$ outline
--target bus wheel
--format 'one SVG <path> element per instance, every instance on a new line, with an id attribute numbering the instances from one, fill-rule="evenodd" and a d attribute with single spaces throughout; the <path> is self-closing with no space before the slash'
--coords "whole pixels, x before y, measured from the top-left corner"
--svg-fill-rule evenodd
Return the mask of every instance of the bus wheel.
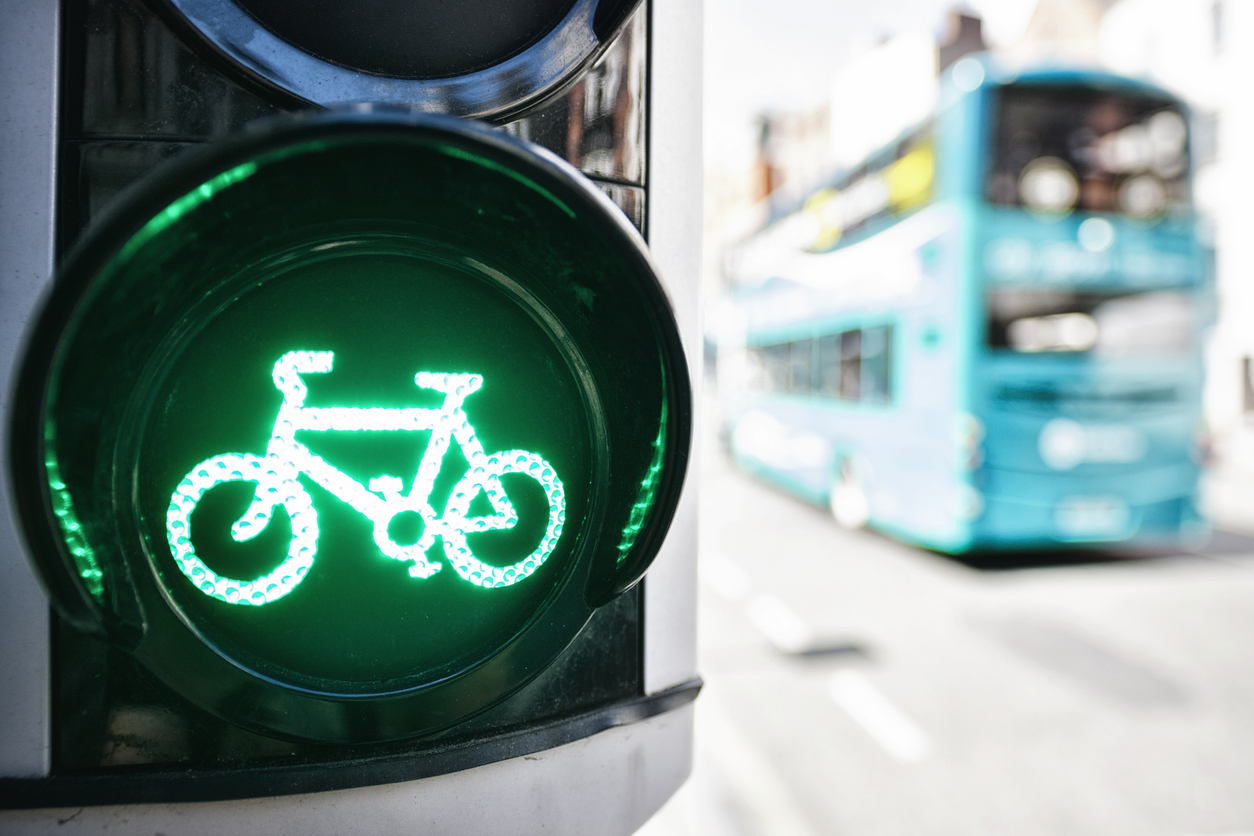
<path id="1" fill-rule="evenodd" d="M 864 527 L 869 519 L 869 500 L 851 462 L 847 459 L 842 465 L 840 475 L 833 485 L 830 493 L 829 506 L 836 521 L 841 527 L 852 530 Z"/>

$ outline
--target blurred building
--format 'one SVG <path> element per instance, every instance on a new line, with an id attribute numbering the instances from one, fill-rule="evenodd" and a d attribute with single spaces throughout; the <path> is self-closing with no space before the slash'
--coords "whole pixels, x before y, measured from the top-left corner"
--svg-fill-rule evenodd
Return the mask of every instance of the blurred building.
<path id="1" fill-rule="evenodd" d="M 1002 52 L 1003 56 L 1012 62 L 1027 65 L 1050 63 L 1092 66 L 1101 64 L 1100 33 L 1104 16 L 1115 0 L 1038 0 L 1021 37 Z"/>
<path id="2" fill-rule="evenodd" d="M 832 83 L 829 108 L 831 140 L 828 151 L 833 168 L 844 169 L 858 164 L 870 153 L 896 138 L 901 132 L 926 118 L 935 106 L 938 88 L 938 46 L 932 33 L 925 30 L 911 30 L 895 36 L 855 57 L 837 74 Z"/>
<path id="3" fill-rule="evenodd" d="M 1209 504 L 1219 523 L 1254 529 L 1254 505 L 1245 499 L 1254 487 L 1254 239 L 1248 231 L 1254 227 L 1254 156 L 1248 151 L 1254 136 L 1254 103 L 1247 88 L 1254 75 L 1254 4 L 1244 0 L 1118 0 L 1103 17 L 1100 36 L 1102 62 L 1117 72 L 1148 78 L 1187 98 L 1192 108 L 1192 148 L 1195 171 L 1195 197 L 1205 228 L 1213 234 L 1216 257 L 1217 309 L 1208 351 L 1206 413 L 1216 452 Z"/>
<path id="4" fill-rule="evenodd" d="M 755 164 L 756 190 L 754 197 L 760 201 L 787 184 L 793 190 L 810 187 L 828 172 L 831 140 L 829 104 L 823 103 L 810 111 L 769 113 L 759 117 L 759 153 Z"/>
<path id="5" fill-rule="evenodd" d="M 983 22 L 979 17 L 965 13 L 957 9 L 952 9 L 948 18 L 948 29 L 945 40 L 940 44 L 938 52 L 938 70 L 942 72 L 965 55 L 986 50 L 988 46 L 983 35 Z"/>

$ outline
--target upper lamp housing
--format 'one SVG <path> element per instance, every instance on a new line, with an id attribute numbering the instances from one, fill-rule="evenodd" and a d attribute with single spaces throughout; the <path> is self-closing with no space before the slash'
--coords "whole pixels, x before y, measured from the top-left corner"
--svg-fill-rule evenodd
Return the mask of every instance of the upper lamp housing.
<path id="1" fill-rule="evenodd" d="M 363 102 L 398 104 L 427 112 L 502 121 L 522 116 L 555 97 L 577 80 L 583 70 L 606 50 L 638 6 L 639 0 L 362 0 L 353 3 L 320 0 L 157 0 L 155 7 L 218 68 L 283 106 L 317 105 L 327 107 Z"/>

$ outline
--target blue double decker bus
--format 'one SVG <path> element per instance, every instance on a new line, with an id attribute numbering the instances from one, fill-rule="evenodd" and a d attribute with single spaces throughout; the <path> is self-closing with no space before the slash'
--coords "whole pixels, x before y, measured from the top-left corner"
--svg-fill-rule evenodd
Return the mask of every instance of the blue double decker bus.
<path id="1" fill-rule="evenodd" d="M 1171 542 L 1196 538 L 1207 530 L 1197 507 L 1204 332 L 1211 308 L 1210 255 L 1199 239 L 1191 202 L 1189 135 L 1186 107 L 1173 96 L 1150 85 L 1095 71 L 1053 69 L 1010 74 L 988 59 L 969 55 L 945 74 L 934 116 L 790 210 L 727 255 L 726 270 L 734 292 L 717 317 L 721 411 L 726 439 L 738 465 L 832 511 L 842 525 L 866 525 L 909 542 L 948 552 L 1102 542 Z"/>

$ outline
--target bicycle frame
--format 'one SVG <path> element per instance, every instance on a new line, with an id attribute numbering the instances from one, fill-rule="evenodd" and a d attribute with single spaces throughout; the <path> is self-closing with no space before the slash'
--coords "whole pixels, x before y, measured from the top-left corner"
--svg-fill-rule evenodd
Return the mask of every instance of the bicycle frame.
<path id="1" fill-rule="evenodd" d="M 288 352 L 275 363 L 272 377 L 283 398 L 264 457 L 232 453 L 210 458 L 193 469 L 175 491 L 167 517 L 168 538 L 178 566 L 204 593 L 231 603 L 265 604 L 292 591 L 312 565 L 318 532 L 312 500 L 297 479 L 302 473 L 372 521 L 376 545 L 387 557 L 413 563 L 408 573 L 419 580 L 431 577 L 443 567 L 425 556 L 438 536 L 445 542 L 445 553 L 457 573 L 470 582 L 489 588 L 511 585 L 533 573 L 554 549 L 565 520 L 564 490 L 552 466 L 527 450 L 486 454 L 462 407 L 465 399 L 483 386 L 482 375 L 417 372 L 415 384 L 445 394 L 440 408 L 305 407 L 307 387 L 300 375 L 331 372 L 334 352 Z M 291 517 L 293 533 L 288 559 L 270 574 L 251 582 L 219 577 L 197 557 L 190 539 L 190 514 L 205 492 L 223 481 L 256 481 L 255 496 L 242 517 L 232 525 L 232 536 L 238 543 L 256 536 L 267 527 L 276 505 L 282 505 Z M 376 477 L 365 487 L 320 457 L 294 437 L 301 431 L 428 431 L 432 433 L 408 492 L 402 495 L 403 480 L 390 474 Z M 529 556 L 508 567 L 489 566 L 474 556 L 466 540 L 466 534 L 511 528 L 519 519 L 499 480 L 505 473 L 527 474 L 539 481 L 549 500 L 549 524 L 539 547 Z M 456 441 L 471 467 L 455 487 L 441 515 L 430 505 L 430 494 L 451 441 Z M 424 532 L 413 545 L 397 544 L 387 532 L 393 517 L 408 510 L 420 514 Z M 482 490 L 494 510 L 491 516 L 469 517 L 469 505 Z"/>
<path id="2" fill-rule="evenodd" d="M 300 374 L 331 372 L 333 352 L 291 352 L 274 364 L 273 382 L 284 397 L 265 456 L 275 467 L 300 471 L 375 523 L 374 538 L 382 552 L 396 560 L 414 560 L 410 575 L 426 579 L 439 570 L 441 565 L 427 560 L 424 554 L 444 532 L 450 521 L 437 516 L 428 499 L 451 439 L 456 439 L 472 469 L 483 464 L 487 457 L 462 407 L 464 400 L 482 386 L 482 375 L 419 372 L 414 379 L 419 387 L 444 392 L 445 400 L 439 409 L 412 408 L 304 407 L 307 387 Z M 324 460 L 294 438 L 298 431 L 429 431 L 433 432 L 407 494 L 401 494 L 402 479 L 386 475 L 371 479 L 368 489 Z M 477 519 L 484 523 L 475 530 L 507 529 L 517 523 L 517 515 L 500 485 L 499 477 L 490 476 L 485 489 L 496 515 Z M 386 532 L 394 516 L 405 511 L 419 512 L 425 527 L 420 540 L 411 546 L 399 546 Z M 259 520 L 264 529 L 274 505 L 263 496 L 260 485 L 251 506 L 231 532 L 240 540 Z"/>

